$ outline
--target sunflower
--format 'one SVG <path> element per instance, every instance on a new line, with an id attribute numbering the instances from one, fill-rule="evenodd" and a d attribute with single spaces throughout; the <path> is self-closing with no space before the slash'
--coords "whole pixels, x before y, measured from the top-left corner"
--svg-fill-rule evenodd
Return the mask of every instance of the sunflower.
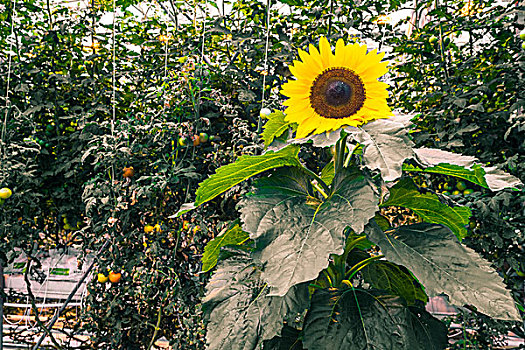
<path id="1" fill-rule="evenodd" d="M 378 54 L 376 49 L 368 53 L 366 45 L 352 44 L 345 45 L 342 39 L 337 40 L 334 56 L 328 41 L 325 37 L 321 37 L 319 50 L 313 45 L 309 45 L 309 52 L 299 50 L 300 61 L 295 61 L 289 69 L 297 80 L 291 80 L 284 84 L 281 93 L 290 98 L 283 103 L 287 107 L 285 111 L 286 121 L 298 124 L 296 138 L 305 137 L 312 133 L 317 134 L 334 130 L 344 126 L 359 126 L 372 120 L 390 117 L 392 113 L 386 101 L 388 95 L 386 83 L 376 80 L 387 72 L 387 62 L 380 62 L 385 53 Z"/>

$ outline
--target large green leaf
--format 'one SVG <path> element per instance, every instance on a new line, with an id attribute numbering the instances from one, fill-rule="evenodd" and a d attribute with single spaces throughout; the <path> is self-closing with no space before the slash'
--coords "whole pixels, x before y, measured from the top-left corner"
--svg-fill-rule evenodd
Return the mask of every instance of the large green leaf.
<path id="1" fill-rule="evenodd" d="M 285 325 L 282 330 L 281 335 L 272 339 L 269 341 L 265 341 L 264 345 L 263 350 L 304 350 L 301 340 L 299 339 L 300 335 L 300 331 L 292 327 Z"/>
<path id="2" fill-rule="evenodd" d="M 519 179 L 495 167 L 483 167 L 475 157 L 462 155 L 437 149 L 420 148 L 414 150 L 420 163 L 428 167 L 423 171 L 437 173 L 459 177 L 494 191 L 498 191 L 507 188 L 515 188 L 523 185 Z M 409 167 L 407 171 L 418 171 Z"/>
<path id="3" fill-rule="evenodd" d="M 244 242 L 249 239 L 248 233 L 244 232 L 238 224 L 233 225 L 235 226 L 229 228 L 224 232 L 206 244 L 203 255 L 202 260 L 202 272 L 206 272 L 212 269 L 217 263 L 221 247 L 229 245 L 238 245 Z"/>
<path id="4" fill-rule="evenodd" d="M 347 128 L 352 138 L 363 146 L 363 160 L 366 166 L 371 169 L 379 169 L 384 180 L 387 181 L 393 181 L 400 177 L 402 173 L 402 166 L 405 160 L 415 156 L 412 148 L 413 144 L 409 138 L 407 132 L 402 123 L 388 119 L 380 119 L 366 124 L 361 128 Z"/>
<path id="5" fill-rule="evenodd" d="M 423 290 L 420 284 L 419 284 L 405 267 L 386 261 L 377 261 L 360 270 L 365 281 L 370 284 L 373 288 L 384 290 L 404 298 L 409 306 L 413 306 L 418 301 L 424 304 L 428 303 L 428 297 Z"/>
<path id="6" fill-rule="evenodd" d="M 467 235 L 466 225 L 468 224 L 471 213 L 470 209 L 466 207 L 450 207 L 445 204 L 441 203 L 437 195 L 430 193 L 420 193 L 413 182 L 410 178 L 403 178 L 394 186 L 390 190 L 390 195 L 387 201 L 381 204 L 381 207 L 396 206 L 410 209 L 420 217 L 424 221 L 430 223 L 444 224 L 452 230 L 460 240 Z"/>
<path id="7" fill-rule="evenodd" d="M 294 317 L 307 307 L 309 298 L 307 284 L 296 285 L 283 297 L 268 295 L 271 288 L 260 279 L 260 271 L 251 258 L 248 253 L 238 250 L 234 250 L 236 254 L 220 262 L 216 271 L 207 286 L 207 292 L 202 304 L 207 322 L 207 338 L 208 350 L 244 350 L 259 349 L 264 341 L 281 335 L 284 320 L 288 317 Z"/>
<path id="8" fill-rule="evenodd" d="M 365 349 L 384 350 L 437 350 L 444 349 L 448 344 L 447 333 L 445 325 L 422 309 L 407 307 L 402 298 L 389 295 L 383 295 L 373 290 L 349 289 L 343 290 L 333 289 L 329 290 L 317 290 L 312 297 L 311 305 L 305 319 L 303 344 L 305 348 L 311 350 L 361 350 Z"/>
<path id="9" fill-rule="evenodd" d="M 261 136 L 264 141 L 265 147 L 269 147 L 272 143 L 274 139 L 280 136 L 291 127 L 293 123 L 285 121 L 285 114 L 280 111 L 276 111 L 269 115 L 269 119 L 266 123 L 263 131 Z"/>
<path id="10" fill-rule="evenodd" d="M 251 177 L 260 173 L 274 168 L 286 166 L 301 166 L 297 157 L 299 150 L 299 146 L 291 145 L 277 152 L 270 151 L 261 156 L 249 156 L 243 155 L 234 163 L 229 164 L 220 168 L 211 176 L 200 184 L 196 194 L 195 206 L 198 206 L 214 198 L 239 183 Z"/>
<path id="11" fill-rule="evenodd" d="M 521 320 L 513 299 L 508 290 L 506 290 L 502 279 L 486 260 L 482 259 L 475 251 L 462 245 L 450 230 L 446 226 L 422 223 L 408 226 L 402 226 L 394 230 L 385 232 L 372 223 L 367 228 L 367 235 L 369 239 L 379 245 L 382 252 L 388 260 L 407 267 L 422 284 L 429 296 L 434 296 L 444 293 L 448 295 L 452 304 L 461 306 L 467 304 L 475 306 L 477 310 L 492 317 L 505 320 Z"/>
<path id="12" fill-rule="evenodd" d="M 323 201 L 315 197 L 307 180 L 300 171 L 293 169 L 280 169 L 273 176 L 259 180 L 256 193 L 242 200 L 239 204 L 244 230 L 250 233 L 250 237 L 256 241 L 259 250 L 254 255 L 264 266 L 263 279 L 275 288 L 274 293 L 281 296 L 286 294 L 289 288 L 296 284 L 317 278 L 319 272 L 328 266 L 330 254 L 342 254 L 344 249 L 344 228 L 350 226 L 357 233 L 363 232 L 364 226 L 377 212 L 377 197 L 372 187 L 362 175 L 345 171 L 338 174 L 334 179 L 329 197 Z"/>

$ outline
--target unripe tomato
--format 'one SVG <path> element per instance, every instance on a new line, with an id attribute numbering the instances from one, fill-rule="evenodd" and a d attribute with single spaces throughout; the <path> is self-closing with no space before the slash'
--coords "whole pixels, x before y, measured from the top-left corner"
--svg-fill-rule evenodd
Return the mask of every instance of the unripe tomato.
<path id="1" fill-rule="evenodd" d="M 121 273 L 116 273 L 112 271 L 111 271 L 108 278 L 109 278 L 110 282 L 114 283 L 118 283 L 120 280 L 122 276 Z"/>
<path id="2" fill-rule="evenodd" d="M 525 51 L 525 42 L 523 43 L 522 44 L 522 49 L 524 49 Z"/>
<path id="3" fill-rule="evenodd" d="M 188 139 L 185 137 L 180 137 L 178 140 L 178 145 L 182 147 L 186 147 L 188 144 Z"/>
<path id="4" fill-rule="evenodd" d="M 474 191 L 473 189 L 467 189 L 463 191 L 463 195 L 467 196 L 472 194 Z"/>
<path id="5" fill-rule="evenodd" d="M 437 42 L 438 38 L 436 36 L 432 35 L 429 39 L 429 43 L 431 44 L 435 44 L 433 43 Z"/>
<path id="6" fill-rule="evenodd" d="M 456 190 L 452 192 L 452 195 L 458 195 L 462 193 L 458 190 Z"/>
<path id="7" fill-rule="evenodd" d="M 3 188 L 1 189 L 0 190 L 0 199 L 7 199 L 12 196 L 12 191 L 8 188 Z"/>
<path id="8" fill-rule="evenodd" d="M 108 281 L 109 277 L 105 275 L 102 273 L 98 273 L 97 278 L 98 282 L 100 283 L 104 283 Z"/>
<path id="9" fill-rule="evenodd" d="M 199 135 L 200 143 L 204 143 L 208 142 L 209 138 L 208 134 L 206 133 L 200 133 Z"/>
<path id="10" fill-rule="evenodd" d="M 524 29 L 520 32 L 519 37 L 521 40 L 525 40 L 525 29 Z M 524 46 L 523 44 L 522 46 Z"/>
<path id="11" fill-rule="evenodd" d="M 467 189 L 467 186 L 465 182 L 461 181 L 456 184 L 456 188 L 460 191 L 463 191 Z"/>

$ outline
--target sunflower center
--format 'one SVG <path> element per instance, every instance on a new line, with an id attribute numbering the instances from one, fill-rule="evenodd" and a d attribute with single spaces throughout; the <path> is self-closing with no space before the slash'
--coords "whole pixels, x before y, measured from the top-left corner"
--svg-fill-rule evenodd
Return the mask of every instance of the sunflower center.
<path id="1" fill-rule="evenodd" d="M 313 109 L 322 117 L 339 119 L 348 117 L 354 114 L 361 109 L 366 98 L 366 94 L 363 82 L 360 77 L 351 70 L 346 68 L 333 67 L 327 69 L 316 77 L 311 87 L 310 96 L 310 102 Z"/>

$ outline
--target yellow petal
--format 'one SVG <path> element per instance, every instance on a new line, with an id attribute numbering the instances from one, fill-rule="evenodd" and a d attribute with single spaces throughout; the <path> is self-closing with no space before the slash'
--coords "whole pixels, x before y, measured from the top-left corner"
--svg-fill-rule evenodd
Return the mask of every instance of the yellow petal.
<path id="1" fill-rule="evenodd" d="M 345 67 L 346 55 L 347 50 L 346 52 L 344 41 L 343 39 L 339 39 L 336 44 L 335 53 L 335 61 L 334 65 L 340 67 Z"/>
<path id="2" fill-rule="evenodd" d="M 320 54 L 323 64 L 324 68 L 332 67 L 335 60 L 331 49 L 330 44 L 327 39 L 324 36 L 320 38 L 319 46 L 320 48 Z"/>
<path id="3" fill-rule="evenodd" d="M 293 66 L 289 66 L 289 68 L 292 74 L 297 78 L 306 83 L 310 80 L 310 84 L 314 80 L 316 76 L 315 71 L 314 71 L 307 65 L 306 64 L 299 61 L 295 61 L 293 62 Z"/>
<path id="4" fill-rule="evenodd" d="M 312 62 L 315 62 L 315 66 L 311 67 L 314 68 L 318 71 L 322 72 L 325 68 L 322 58 L 319 52 L 315 46 L 311 44 L 309 46 L 309 54 Z"/>
<path id="5" fill-rule="evenodd" d="M 286 96 L 289 97 L 298 96 L 309 95 L 310 92 L 308 88 L 305 88 L 305 85 L 300 82 L 291 80 L 284 84 L 281 93 Z"/>

